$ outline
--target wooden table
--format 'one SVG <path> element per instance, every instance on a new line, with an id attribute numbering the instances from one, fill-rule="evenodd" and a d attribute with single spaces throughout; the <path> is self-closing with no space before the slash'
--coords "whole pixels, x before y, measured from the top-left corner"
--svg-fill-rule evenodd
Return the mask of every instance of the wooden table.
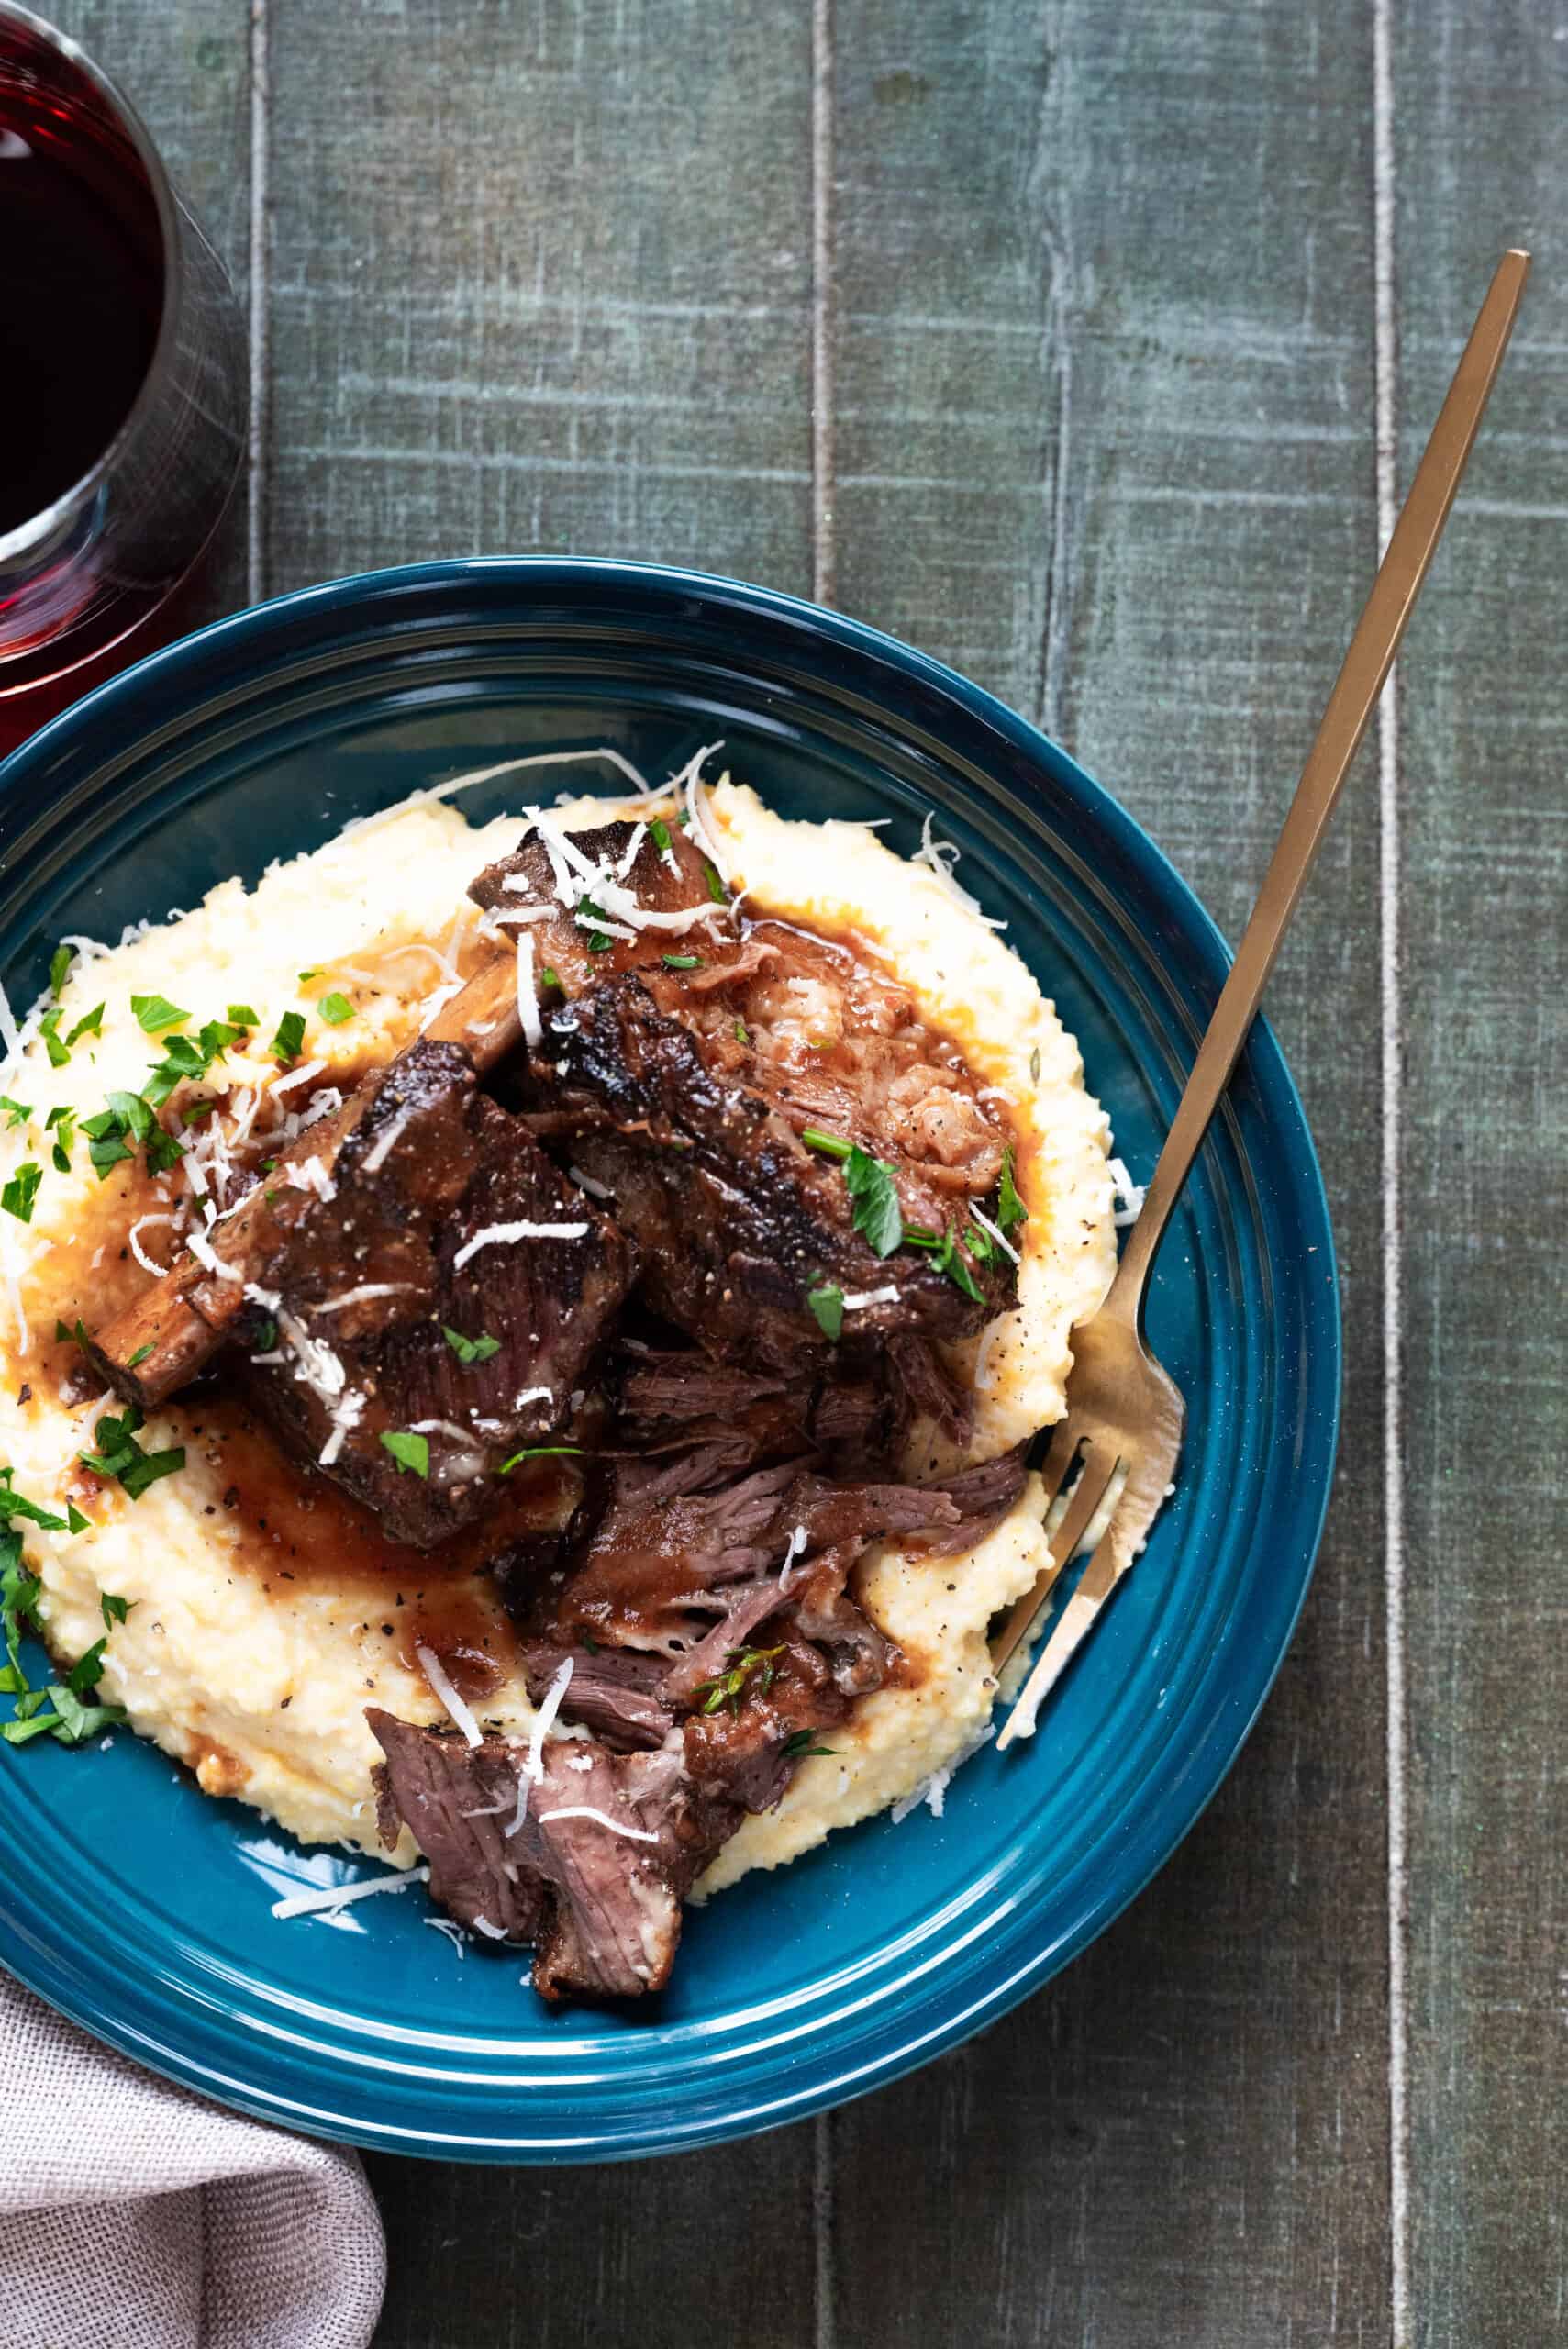
<path id="1" fill-rule="evenodd" d="M 1234 935 L 1458 342 L 1505 243 L 1536 246 L 1539 274 L 1454 526 L 1274 991 L 1273 1012 L 1313 1114 L 1338 1221 L 1350 1357 L 1340 1481 L 1313 1597 L 1268 1711 L 1224 1792 L 1153 1888 L 1066 1975 L 978 2043 L 864 2103 L 740 2147 L 643 2166 L 539 2175 L 374 2160 L 392 2250 L 384 2349 L 640 2349 L 1194 2344 L 1542 2343 L 1564 2320 L 1565 1869 L 1562 1787 L 1568 1656 L 1553 1506 L 1563 1495 L 1563 685 L 1568 26 L 1541 0 L 52 0 L 135 95 L 249 294 L 259 400 L 249 484 L 220 605 L 410 557 L 560 549 L 665 558 L 829 598 L 967 670 L 1067 742 L 1145 821 Z"/>

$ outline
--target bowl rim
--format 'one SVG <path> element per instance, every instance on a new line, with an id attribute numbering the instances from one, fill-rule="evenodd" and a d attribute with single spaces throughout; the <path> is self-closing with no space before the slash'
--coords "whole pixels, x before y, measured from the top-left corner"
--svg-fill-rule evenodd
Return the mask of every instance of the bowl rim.
<path id="1" fill-rule="evenodd" d="M 793 595 L 715 573 L 609 557 L 502 554 L 391 565 L 293 590 L 216 620 L 143 659 L 81 697 L 0 762 L 0 814 L 19 796 L 25 804 L 101 720 L 120 720 L 122 743 L 138 728 L 141 696 L 211 676 L 212 658 L 241 653 L 289 624 L 331 620 L 419 592 L 456 592 L 483 580 L 527 593 L 604 584 L 672 593 L 797 629 L 929 686 L 1068 791 L 1151 887 L 1181 904 L 1196 974 L 1217 993 L 1231 961 L 1229 945 L 1194 891 L 1139 822 L 1061 745 L 973 680 L 883 630 Z M 1313 1288 L 1315 1448 L 1321 1469 L 1309 1509 L 1295 1515 L 1287 1557 L 1296 1590 L 1273 1652 L 1242 1704 L 1206 1725 L 1198 1759 L 1160 1795 L 1132 1866 L 1079 1905 L 1070 1929 L 1036 1943 L 1028 1961 L 1003 1967 L 956 2013 L 919 2007 L 907 2027 L 841 2057 L 769 2105 L 673 2131 L 644 2119 L 632 2134 L 578 2134 L 570 2145 L 444 2133 L 427 2149 L 439 2158 L 494 2163 L 567 2165 L 691 2150 L 795 2121 L 887 2085 L 987 2027 L 1057 1973 L 1112 1923 L 1173 1857 L 1224 1782 L 1265 1703 L 1294 1637 L 1317 1561 L 1334 1483 L 1342 1407 L 1343 1348 L 1338 1260 L 1320 1165 L 1297 1086 L 1270 1024 L 1259 1018 L 1246 1049 L 1266 1065 L 1271 1090 L 1294 1124 L 1295 1179 L 1327 1279 Z M 273 2123 L 378 2150 L 421 2151 L 409 2130 L 364 2116 L 324 2111 L 259 2091 L 125 2017 L 106 2017 L 86 1991 L 85 1981 L 0 1909 L 0 1960 L 63 2014 L 158 2073 Z M 0 874 L 15 852 L 0 848 Z"/>

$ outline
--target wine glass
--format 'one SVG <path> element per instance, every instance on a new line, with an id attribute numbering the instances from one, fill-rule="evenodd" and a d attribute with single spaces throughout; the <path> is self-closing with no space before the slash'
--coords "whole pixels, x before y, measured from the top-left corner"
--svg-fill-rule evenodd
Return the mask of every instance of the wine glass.
<path id="1" fill-rule="evenodd" d="M 0 751 L 10 747 L 86 687 L 176 631 L 179 590 L 191 580 L 229 500 L 244 451 L 249 410 L 244 324 L 226 271 L 168 176 L 144 126 L 120 92 L 71 39 L 12 0 L 0 0 Z"/>

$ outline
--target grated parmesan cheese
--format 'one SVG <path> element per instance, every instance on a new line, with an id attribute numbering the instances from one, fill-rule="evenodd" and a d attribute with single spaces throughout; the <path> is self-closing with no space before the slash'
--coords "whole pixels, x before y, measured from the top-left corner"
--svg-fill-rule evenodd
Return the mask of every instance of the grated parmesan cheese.
<path id="1" fill-rule="evenodd" d="M 1124 1161 L 1114 1157 L 1107 1163 L 1114 1187 L 1113 1221 L 1118 1228 L 1128 1228 L 1135 1222 L 1143 1207 L 1147 1187 L 1135 1183 Z"/>
<path id="2" fill-rule="evenodd" d="M 558 1715 L 574 1670 L 573 1659 L 567 1656 L 558 1669 L 533 1720 L 528 1754 L 523 1766 L 527 1776 L 537 1784 L 543 1776 L 542 1751 L 545 1740 Z"/>
<path id="3" fill-rule="evenodd" d="M 657 1833 L 631 1827 L 617 1821 L 594 1806 L 567 1806 L 537 1815 L 538 1823 L 543 1824 L 552 1820 L 574 1818 L 591 1819 L 613 1833 L 629 1839 L 656 1844 L 659 1840 Z"/>
<path id="4" fill-rule="evenodd" d="M 932 833 L 933 814 L 929 811 L 923 823 L 921 845 L 909 861 L 928 866 L 949 896 L 990 930 L 1000 931 L 1007 928 L 1006 921 L 986 915 L 979 903 L 956 879 L 955 871 L 959 859 L 959 850 L 951 842 L 934 840 Z"/>
<path id="5" fill-rule="evenodd" d="M 590 1228 L 586 1222 L 559 1223 L 539 1223 L 517 1221 L 484 1227 L 455 1253 L 451 1269 L 456 1272 L 486 1246 L 538 1238 L 578 1239 L 585 1235 Z"/>
<path id="6" fill-rule="evenodd" d="M 363 1171 L 368 1174 L 377 1173 L 416 1114 L 414 1107 L 409 1107 L 399 1113 L 377 1139 L 363 1161 Z"/>
<path id="7" fill-rule="evenodd" d="M 535 943 L 531 935 L 525 931 L 517 940 L 517 993 L 524 1042 L 530 1050 L 537 1049 L 543 1039 L 539 1002 L 534 974 Z"/>
<path id="8" fill-rule="evenodd" d="M 320 1316 L 344 1310 L 357 1303 L 373 1301 L 414 1289 L 417 1286 L 411 1282 L 365 1284 L 318 1302 L 311 1309 Z"/>
<path id="9" fill-rule="evenodd" d="M 276 1919 L 285 1919 L 316 1913 L 333 1913 L 340 1908 L 376 1894 L 405 1891 L 411 1884 L 428 1882 L 429 1866 L 422 1865 L 404 1871 L 391 1873 L 373 1880 L 294 1895 L 274 1902 L 271 1913 Z"/>
<path id="10" fill-rule="evenodd" d="M 969 1212 L 972 1218 L 991 1239 L 1004 1250 L 1016 1264 L 1022 1263 L 1018 1252 L 995 1223 L 976 1206 L 971 1203 Z"/>
<path id="11" fill-rule="evenodd" d="M 139 1236 L 143 1230 L 151 1225 L 172 1225 L 175 1219 L 172 1214 L 152 1212 L 142 1216 L 130 1227 L 128 1237 L 132 1254 L 142 1268 L 161 1277 L 167 1276 L 168 1267 L 160 1265 L 146 1253 L 140 1245 Z"/>
<path id="12" fill-rule="evenodd" d="M 185 1243 L 190 1253 L 212 1275 L 232 1282 L 243 1284 L 245 1275 L 239 1269 L 219 1257 L 203 1233 L 193 1228 L 186 1235 Z"/>
<path id="13" fill-rule="evenodd" d="M 428 1684 L 457 1726 L 470 1747 L 478 1747 L 484 1742 L 475 1717 L 447 1675 L 433 1651 L 424 1644 L 416 1644 L 415 1653 Z"/>

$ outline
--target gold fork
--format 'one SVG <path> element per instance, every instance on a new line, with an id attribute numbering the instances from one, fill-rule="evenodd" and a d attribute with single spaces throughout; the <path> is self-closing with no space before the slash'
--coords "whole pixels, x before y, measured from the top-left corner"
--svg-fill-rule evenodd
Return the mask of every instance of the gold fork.
<path id="1" fill-rule="evenodd" d="M 1418 469 L 1319 726 L 1276 848 L 1110 1287 L 1096 1312 L 1075 1331 L 1066 1414 L 1054 1434 L 1042 1471 L 1048 1506 L 1062 1493 L 1076 1462 L 1081 1467 L 1051 1539 L 1049 1563 L 992 1642 L 993 1664 L 999 1673 L 1029 1634 L 1067 1561 L 1074 1555 L 1109 1498 L 1113 1506 L 1081 1578 L 1027 1678 L 997 1741 L 999 1750 L 1033 1732 L 1041 1701 L 1066 1667 L 1140 1549 L 1172 1482 L 1182 1445 L 1184 1407 L 1181 1392 L 1143 1344 L 1140 1320 L 1149 1269 L 1201 1141 L 1231 1075 L 1274 961 L 1440 538 L 1513 327 L 1529 263 L 1529 254 L 1514 249 L 1499 263 Z"/>

